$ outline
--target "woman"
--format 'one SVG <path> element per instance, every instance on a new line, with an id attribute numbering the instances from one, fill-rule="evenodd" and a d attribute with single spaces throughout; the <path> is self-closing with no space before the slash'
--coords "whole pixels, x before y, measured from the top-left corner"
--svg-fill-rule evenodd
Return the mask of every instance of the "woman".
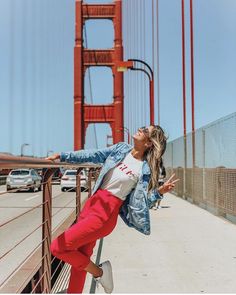
<path id="1" fill-rule="evenodd" d="M 173 176 L 159 188 L 158 183 L 159 166 L 160 160 L 166 149 L 166 138 L 164 132 L 160 126 L 150 126 L 137 129 L 137 133 L 133 135 L 134 147 L 128 144 L 123 142 L 116 144 L 108 148 L 97 150 L 84 150 L 53 155 L 46 159 L 53 160 L 59 159 L 63 162 L 72 162 L 83 163 L 87 162 L 100 163 L 104 164 L 95 185 L 91 196 L 86 203 L 76 223 L 53 241 L 51 245 L 51 251 L 53 255 L 64 261 L 72 266 L 69 285 L 67 293 L 82 293 L 87 271 L 94 276 L 96 281 L 102 285 L 106 293 L 111 293 L 113 289 L 113 282 L 111 264 L 107 261 L 98 266 L 93 263 L 90 259 L 97 240 L 111 233 L 117 222 L 118 213 L 128 226 L 132 227 L 145 234 L 150 234 L 150 224 L 149 209 L 163 193 L 170 191 L 174 187 L 176 180 L 172 181 Z"/>

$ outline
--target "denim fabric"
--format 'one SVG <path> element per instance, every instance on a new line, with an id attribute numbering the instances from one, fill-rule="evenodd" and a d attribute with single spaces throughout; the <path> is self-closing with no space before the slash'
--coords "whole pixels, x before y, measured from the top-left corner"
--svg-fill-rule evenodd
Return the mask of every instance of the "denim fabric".
<path id="1" fill-rule="evenodd" d="M 150 233 L 150 220 L 149 209 L 153 206 L 157 199 L 161 199 L 161 195 L 156 190 L 148 194 L 147 190 L 150 177 L 150 169 L 147 161 L 143 161 L 142 172 L 135 188 L 129 193 L 120 210 L 120 216 L 129 227 L 132 227 L 144 234 L 149 235 Z M 108 171 L 113 168 L 124 159 L 127 154 L 132 150 L 132 146 L 124 142 L 120 142 L 107 148 L 101 149 L 90 149 L 71 152 L 61 152 L 61 162 L 86 163 L 104 164 L 93 189 L 92 194 L 93 194 L 100 188 L 103 178 Z"/>

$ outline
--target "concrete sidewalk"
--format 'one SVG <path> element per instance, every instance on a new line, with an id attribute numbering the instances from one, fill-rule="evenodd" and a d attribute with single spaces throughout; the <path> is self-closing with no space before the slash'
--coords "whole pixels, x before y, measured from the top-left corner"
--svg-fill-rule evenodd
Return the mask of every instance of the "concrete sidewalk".
<path id="1" fill-rule="evenodd" d="M 222 218 L 213 215 L 207 211 L 196 206 L 171 194 L 167 194 L 162 203 L 163 208 L 156 211 L 150 209 L 151 219 L 151 235 L 147 236 L 127 227 L 120 218 L 117 226 L 113 233 L 104 239 L 102 253 L 101 262 L 108 259 L 112 262 L 115 288 L 113 293 L 236 293 L 236 225 Z M 84 293 L 89 293 L 91 278 L 89 274 L 87 277 Z M 96 293 L 104 293 L 101 286 L 96 291 Z M 97 247 L 93 256 L 96 256 Z"/>

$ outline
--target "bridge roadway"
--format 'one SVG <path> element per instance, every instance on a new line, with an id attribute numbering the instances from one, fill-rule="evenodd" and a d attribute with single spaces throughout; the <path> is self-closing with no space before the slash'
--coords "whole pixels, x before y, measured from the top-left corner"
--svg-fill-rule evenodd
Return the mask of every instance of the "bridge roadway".
<path id="1" fill-rule="evenodd" d="M 162 202 L 163 208 L 157 211 L 151 210 L 151 214 L 152 232 L 150 236 L 145 236 L 132 229 L 128 228 L 120 218 L 117 227 L 112 234 L 104 239 L 102 252 L 100 261 L 110 259 L 113 266 L 114 278 L 115 286 L 114 293 L 236 293 L 236 225 L 227 220 L 213 215 L 207 211 L 169 193 Z M 86 284 L 84 293 L 89 293 L 91 282 L 91 277 L 87 276 Z M 104 293 L 100 286 L 95 293 Z M 96 256 L 97 247 L 93 257 Z"/>
<path id="2" fill-rule="evenodd" d="M 42 223 L 42 208 L 40 207 L 3 226 L 0 230 L 0 256 L 1 256 L 14 246 L 18 242 Z M 42 203 L 42 192 L 35 192 L 33 193 L 25 191 L 22 192 L 10 193 L 0 196 L 0 224 L 1 224 L 29 210 L 29 209 Z M 41 242 L 41 226 L 39 229 L 23 242 L 7 255 L 0 261 L 0 284 L 4 281 L 20 262 Z M 75 209 L 75 192 L 68 192 L 64 193 L 60 196 L 57 195 L 61 194 L 60 185 L 53 185 L 53 197 L 57 197 L 52 201 L 52 214 L 55 215 L 52 220 L 52 226 L 53 230 Z M 4 191 L 6 186 L 0 186 L 0 191 Z M 82 193 L 82 199 L 88 194 Z M 63 207 L 67 208 L 62 209 Z"/>

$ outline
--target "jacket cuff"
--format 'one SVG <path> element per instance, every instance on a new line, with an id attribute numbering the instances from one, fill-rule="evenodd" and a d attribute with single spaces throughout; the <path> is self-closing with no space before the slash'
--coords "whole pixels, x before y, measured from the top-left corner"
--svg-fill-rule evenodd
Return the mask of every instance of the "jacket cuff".
<path id="1" fill-rule="evenodd" d="M 61 152 L 60 155 L 60 161 L 62 162 L 66 162 L 67 156 L 68 158 L 68 153 L 64 152 Z"/>

